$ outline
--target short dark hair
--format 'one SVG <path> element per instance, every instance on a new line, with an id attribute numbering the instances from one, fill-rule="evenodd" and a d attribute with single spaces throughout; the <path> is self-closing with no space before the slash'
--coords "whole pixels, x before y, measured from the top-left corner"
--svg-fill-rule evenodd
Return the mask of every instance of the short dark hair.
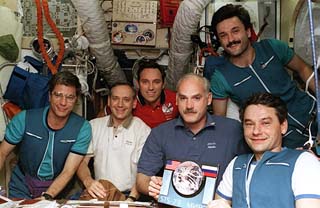
<path id="1" fill-rule="evenodd" d="M 112 89 L 118 86 L 126 86 L 130 87 L 131 91 L 132 89 L 133 98 L 135 98 L 136 94 L 136 92 L 134 88 L 131 83 L 124 81 L 120 82 L 117 82 L 113 84 L 110 88 L 110 96 L 112 93 Z"/>
<path id="2" fill-rule="evenodd" d="M 240 5 L 226 4 L 226 5 L 218 9 L 214 14 L 212 18 L 211 25 L 212 32 L 213 32 L 217 39 L 218 39 L 218 36 L 216 28 L 218 24 L 226 19 L 228 19 L 234 17 L 238 17 L 245 27 L 245 29 L 252 27 L 252 26 L 249 13 L 248 12 L 245 8 Z"/>
<path id="3" fill-rule="evenodd" d="M 147 68 L 151 68 L 158 69 L 160 71 L 163 83 L 165 80 L 165 76 L 166 76 L 164 68 L 162 67 L 154 60 L 153 60 L 144 59 L 139 62 L 138 72 L 137 70 L 137 78 L 138 82 L 140 80 L 140 76 L 143 70 Z"/>
<path id="4" fill-rule="evenodd" d="M 51 94 L 54 89 L 56 85 L 62 85 L 74 87 L 76 88 L 76 95 L 79 96 L 81 92 L 81 85 L 79 80 L 78 77 L 71 72 L 69 71 L 60 71 L 53 75 L 48 84 L 49 93 Z"/>
<path id="5" fill-rule="evenodd" d="M 279 96 L 273 95 L 269 93 L 265 92 L 262 93 L 258 93 L 254 94 L 247 99 L 245 103 L 240 109 L 240 118 L 243 123 L 244 117 L 244 115 L 245 111 L 249 105 L 262 105 L 273 108 L 275 109 L 277 117 L 278 117 L 280 123 L 282 124 L 287 118 L 287 114 L 288 112 L 286 104 Z"/>

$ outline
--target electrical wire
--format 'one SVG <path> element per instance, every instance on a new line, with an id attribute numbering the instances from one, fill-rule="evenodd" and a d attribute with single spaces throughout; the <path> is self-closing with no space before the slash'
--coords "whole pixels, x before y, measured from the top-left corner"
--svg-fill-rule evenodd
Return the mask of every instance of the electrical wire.
<path id="1" fill-rule="evenodd" d="M 316 108 L 317 112 L 317 119 L 318 125 L 317 123 L 318 131 L 317 138 L 319 137 L 320 121 L 319 110 L 320 112 L 320 94 L 318 82 L 318 69 L 319 65 L 317 64 L 316 55 L 315 45 L 314 30 L 313 19 L 312 8 L 312 4 L 311 0 L 307 0 L 308 5 L 310 33 L 311 40 L 312 58 L 314 70 L 313 74 L 308 78 L 306 86 L 306 89 L 309 85 L 309 83 L 312 77 L 311 76 L 314 76 L 315 84 L 315 91 L 317 104 Z M 309 128 L 308 131 L 311 132 L 311 124 L 307 127 Z M 310 135 L 309 136 L 309 141 L 312 139 Z M 318 155 L 320 152 L 317 152 Z M 313 121 L 309 122 L 312 123 L 312 122 Z"/>
<path id="2" fill-rule="evenodd" d="M 309 77 L 306 82 L 305 88 L 305 92 L 315 101 L 316 101 L 316 98 L 309 92 L 308 88 L 311 80 L 314 76 L 314 71 Z"/>

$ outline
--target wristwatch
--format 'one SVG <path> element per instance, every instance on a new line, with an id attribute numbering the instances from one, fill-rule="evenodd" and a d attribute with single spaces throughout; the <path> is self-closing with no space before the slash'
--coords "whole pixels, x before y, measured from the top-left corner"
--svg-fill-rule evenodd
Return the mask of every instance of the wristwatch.
<path id="1" fill-rule="evenodd" d="M 43 192 L 41 196 L 45 198 L 47 200 L 52 201 L 53 199 L 53 197 L 49 194 L 45 192 L 44 193 Z"/>

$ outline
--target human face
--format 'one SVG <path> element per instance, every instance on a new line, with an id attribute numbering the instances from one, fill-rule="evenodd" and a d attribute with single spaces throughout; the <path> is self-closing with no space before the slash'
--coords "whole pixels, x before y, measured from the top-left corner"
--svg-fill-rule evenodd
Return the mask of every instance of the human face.
<path id="1" fill-rule="evenodd" d="M 60 119 L 67 119 L 69 115 L 73 109 L 77 99 L 76 90 L 76 88 L 72 86 L 68 86 L 60 84 L 57 84 L 52 91 L 49 96 L 50 106 L 49 113 L 52 117 L 49 118 Z"/>
<path id="2" fill-rule="evenodd" d="M 220 42 L 222 47 L 224 48 L 225 52 L 231 56 L 236 57 L 240 56 L 246 52 L 250 45 L 249 37 L 251 34 L 251 32 L 249 28 L 246 30 L 244 25 L 237 16 L 223 20 L 222 22 L 218 23 L 216 27 L 217 31 L 218 38 Z"/>
<path id="3" fill-rule="evenodd" d="M 160 100 L 161 92 L 163 90 L 164 86 L 164 80 L 162 80 L 161 72 L 157 69 L 153 68 L 144 68 L 140 74 L 140 79 L 138 82 L 139 86 L 139 90 L 142 95 L 144 98 L 146 103 L 151 106 L 155 107 Z"/>
<path id="4" fill-rule="evenodd" d="M 187 78 L 181 82 L 177 92 L 176 101 L 180 114 L 184 121 L 184 123 L 193 133 L 197 133 L 199 131 L 205 126 L 206 120 L 207 105 L 211 104 L 212 97 L 211 93 L 207 93 L 201 80 L 194 78 Z"/>
<path id="5" fill-rule="evenodd" d="M 282 138 L 282 134 L 286 133 L 288 125 L 286 120 L 281 124 L 276 114 L 276 110 L 273 108 L 258 104 L 259 105 L 249 105 L 246 109 L 244 113 L 243 126 L 245 139 L 247 143 L 252 150 L 256 158 L 256 160 L 260 160 L 262 156 L 265 151 L 277 152 L 281 151 Z"/>
<path id="6" fill-rule="evenodd" d="M 126 85 L 120 85 L 115 87 L 111 89 L 111 94 L 108 100 L 108 105 L 111 111 L 111 115 L 113 120 L 113 123 L 117 126 L 121 124 L 131 115 L 132 115 L 132 109 L 136 107 L 136 100 L 133 93 L 132 88 Z"/>

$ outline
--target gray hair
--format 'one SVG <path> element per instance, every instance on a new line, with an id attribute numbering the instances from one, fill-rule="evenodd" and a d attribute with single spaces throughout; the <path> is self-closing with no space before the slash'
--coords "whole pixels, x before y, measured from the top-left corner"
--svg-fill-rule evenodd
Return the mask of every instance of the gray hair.
<path id="1" fill-rule="evenodd" d="M 193 73 L 190 73 L 183 75 L 179 80 L 176 86 L 177 91 L 178 91 L 180 86 L 182 82 L 183 81 L 189 79 L 194 79 L 198 80 L 203 83 L 203 86 L 206 93 L 209 93 L 210 91 L 210 82 L 204 77 Z"/>

